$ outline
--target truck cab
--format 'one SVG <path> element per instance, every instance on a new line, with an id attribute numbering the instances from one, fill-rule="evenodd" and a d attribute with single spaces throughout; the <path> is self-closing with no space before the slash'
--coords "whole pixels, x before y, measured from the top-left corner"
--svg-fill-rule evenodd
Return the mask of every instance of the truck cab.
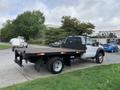
<path id="1" fill-rule="evenodd" d="M 81 50 L 85 50 L 85 52 L 81 57 L 81 59 L 96 59 L 96 63 L 102 63 L 104 58 L 105 53 L 103 48 L 104 47 L 100 45 L 99 42 L 98 42 L 92 38 L 84 36 L 70 36 L 66 37 L 65 39 L 63 39 L 61 43 L 59 41 L 59 44 L 55 45 L 56 44 L 52 44 L 56 46 L 54 47 L 58 46 L 57 47 L 65 48 L 76 49 Z"/>
<path id="2" fill-rule="evenodd" d="M 104 47 L 100 45 L 99 42 L 98 42 L 95 40 L 91 38 L 84 36 L 70 36 L 66 38 L 61 45 L 62 48 L 70 48 L 74 49 L 87 50 L 85 52 L 81 57 L 81 59 L 96 59 L 96 63 L 102 63 L 104 58 L 105 53 L 103 48 Z"/>

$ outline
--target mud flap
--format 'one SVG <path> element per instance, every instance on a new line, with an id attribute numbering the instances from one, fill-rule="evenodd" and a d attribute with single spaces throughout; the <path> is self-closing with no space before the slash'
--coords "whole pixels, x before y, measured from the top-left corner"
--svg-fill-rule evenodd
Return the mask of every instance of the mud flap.
<path id="1" fill-rule="evenodd" d="M 40 72 L 41 67 L 45 64 L 44 63 L 42 60 L 38 59 L 36 62 L 34 67 L 37 72 Z"/>
<path id="2" fill-rule="evenodd" d="M 64 57 L 64 64 L 67 66 L 71 66 L 71 61 L 69 55 L 68 57 Z"/>

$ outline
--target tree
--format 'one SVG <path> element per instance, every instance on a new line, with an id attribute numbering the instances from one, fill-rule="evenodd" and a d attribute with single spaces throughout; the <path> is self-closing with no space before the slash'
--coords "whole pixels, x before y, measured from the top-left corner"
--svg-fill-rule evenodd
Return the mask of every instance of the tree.
<path id="1" fill-rule="evenodd" d="M 1 30 L 1 37 L 2 41 L 9 41 L 11 38 L 19 36 L 24 36 L 26 40 L 29 40 L 30 38 L 34 39 L 38 37 L 41 37 L 42 35 L 42 33 L 45 28 L 44 21 L 45 23 L 45 18 L 43 14 L 44 13 L 42 13 L 39 11 L 35 11 L 29 12 L 31 11 L 27 11 L 22 14 L 18 15 L 16 19 L 12 21 L 8 20 L 6 24 L 5 24 Z"/>
<path id="2" fill-rule="evenodd" d="M 49 30 L 46 30 L 45 35 L 45 44 L 49 44 L 64 38 L 66 35 L 66 34 L 63 29 L 57 28 L 49 28 Z"/>
<path id="3" fill-rule="evenodd" d="M 14 32 L 15 28 L 14 30 L 15 26 L 11 23 L 13 22 L 9 20 L 5 23 L 7 24 L 4 24 L 3 28 L 1 30 L 1 35 L 0 33 L 1 41 L 2 41 L 6 42 L 10 40 L 9 39 L 14 37 L 16 34 Z"/>
<path id="4" fill-rule="evenodd" d="M 81 23 L 77 18 L 72 18 L 69 16 L 63 16 L 62 18 L 62 22 L 61 20 L 62 24 L 61 28 L 65 30 L 68 34 L 69 35 L 79 35 L 88 34 L 92 34 L 93 30 L 95 27 L 93 24 L 89 23 L 83 23 L 85 22 Z"/>
<path id="5" fill-rule="evenodd" d="M 45 26 L 44 27 L 45 17 L 42 15 L 44 14 L 39 11 L 34 11 L 32 12 L 28 11 L 26 12 L 25 12 L 17 17 L 16 20 L 13 21 L 13 24 L 17 27 L 15 28 L 15 32 L 18 36 L 20 36 L 18 35 L 23 36 L 28 40 L 31 38 L 35 38 L 38 32 L 40 35 L 40 33 Z"/>

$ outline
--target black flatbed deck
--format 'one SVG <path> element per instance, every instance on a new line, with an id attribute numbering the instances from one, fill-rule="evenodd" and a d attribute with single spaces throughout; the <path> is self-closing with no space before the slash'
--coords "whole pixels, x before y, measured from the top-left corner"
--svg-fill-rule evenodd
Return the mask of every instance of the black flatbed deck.
<path id="1" fill-rule="evenodd" d="M 74 49 L 62 48 L 46 47 L 44 48 L 17 48 L 16 50 L 20 52 L 25 52 L 25 54 L 34 54 L 39 53 L 52 54 L 62 54 L 73 53 L 71 54 L 75 53 L 73 54 L 77 53 L 81 53 L 82 51 L 82 53 L 86 51 L 84 50 L 78 50 Z"/>

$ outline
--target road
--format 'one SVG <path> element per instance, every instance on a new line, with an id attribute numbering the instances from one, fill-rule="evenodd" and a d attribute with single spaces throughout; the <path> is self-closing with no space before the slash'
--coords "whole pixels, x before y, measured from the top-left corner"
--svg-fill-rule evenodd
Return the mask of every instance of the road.
<path id="1" fill-rule="evenodd" d="M 0 50 L 0 62 L 1 60 L 0 65 L 0 88 L 11 85 L 18 83 L 20 83 L 26 81 L 35 79 L 41 77 L 45 77 L 53 75 L 54 74 L 51 74 L 47 71 L 45 67 L 42 67 L 40 72 L 35 71 L 34 68 L 34 64 L 28 63 L 30 64 L 24 64 L 24 68 L 23 66 L 22 68 L 17 65 L 18 64 L 15 64 L 13 60 L 14 60 L 14 53 L 10 50 L 12 49 L 7 49 L 5 50 Z M 84 62 L 75 64 L 70 67 L 65 67 L 64 72 L 68 72 L 76 69 L 81 69 L 90 67 L 98 65 L 99 64 L 93 63 L 95 62 L 87 61 L 89 62 Z M 110 53 L 106 53 L 105 59 L 102 65 L 105 64 L 120 63 L 120 53 L 115 53 L 117 54 L 113 53 L 114 54 Z M 33 45 L 35 46 L 33 47 L 39 47 L 37 46 Z"/>

